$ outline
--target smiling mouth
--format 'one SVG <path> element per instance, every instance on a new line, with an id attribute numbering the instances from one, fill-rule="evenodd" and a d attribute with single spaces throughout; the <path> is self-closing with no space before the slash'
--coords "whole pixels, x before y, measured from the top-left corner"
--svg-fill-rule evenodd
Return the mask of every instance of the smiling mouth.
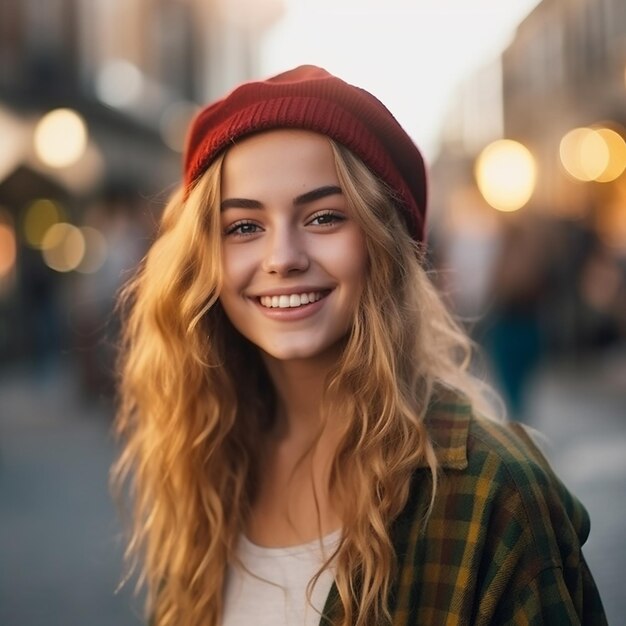
<path id="1" fill-rule="evenodd" d="M 259 303 L 264 307 L 270 309 L 274 309 L 278 308 L 283 309 L 300 307 L 317 302 L 327 296 L 331 290 L 324 291 L 316 291 L 304 293 L 297 293 L 285 295 L 266 296 L 262 296 L 258 298 Z"/>

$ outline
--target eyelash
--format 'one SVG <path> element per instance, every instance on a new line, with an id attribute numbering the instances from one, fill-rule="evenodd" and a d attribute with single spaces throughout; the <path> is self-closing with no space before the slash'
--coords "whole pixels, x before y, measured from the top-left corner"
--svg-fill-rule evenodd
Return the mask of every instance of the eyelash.
<path id="1" fill-rule="evenodd" d="M 258 231 L 250 232 L 241 232 L 241 228 L 245 226 L 254 226 L 255 228 L 259 228 L 257 224 L 252 221 L 248 220 L 240 220 L 229 226 L 224 230 L 224 235 L 228 236 L 231 235 L 240 237 L 244 237 L 252 235 Z"/>
<path id="2" fill-rule="evenodd" d="M 339 213 L 331 210 L 326 210 L 318 213 L 313 216 L 307 223 L 312 225 L 324 227 L 329 227 L 335 225 L 336 223 L 345 221 L 345 217 Z M 325 217 L 332 218 L 332 221 L 324 223 L 318 224 L 312 224 L 312 222 L 321 218 L 327 218 Z"/>
<path id="3" fill-rule="evenodd" d="M 239 220 L 226 228 L 223 232 L 224 236 L 247 237 L 256 234 L 260 228 L 260 226 L 251 220 Z M 331 227 L 338 223 L 345 221 L 345 217 L 339 213 L 331 210 L 325 210 L 313 215 L 308 221 L 307 225 L 322 227 Z M 246 226 L 251 226 L 256 229 L 252 232 L 242 232 L 242 228 Z M 314 221 L 324 218 L 330 218 L 330 221 L 316 224 L 313 224 Z"/>

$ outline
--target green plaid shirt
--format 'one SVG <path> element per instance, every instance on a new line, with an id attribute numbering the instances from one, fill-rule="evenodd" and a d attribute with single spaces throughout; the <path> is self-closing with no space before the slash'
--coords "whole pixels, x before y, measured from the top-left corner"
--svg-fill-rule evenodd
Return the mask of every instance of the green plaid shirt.
<path id="1" fill-rule="evenodd" d="M 538 625 L 607 625 L 599 593 L 580 549 L 589 534 L 589 517 L 581 503 L 567 490 L 521 425 L 517 423 L 495 423 L 474 415 L 470 407 L 450 392 L 442 392 L 428 413 L 427 424 L 438 455 L 441 471 L 435 506 L 426 525 L 420 524 L 430 493 L 430 472 L 425 466 L 415 473 L 409 502 L 391 529 L 399 566 L 399 577 L 390 601 L 393 626 Z M 334 624 L 333 607 L 337 608 L 338 594 L 334 585 L 328 597 L 323 625 Z"/>

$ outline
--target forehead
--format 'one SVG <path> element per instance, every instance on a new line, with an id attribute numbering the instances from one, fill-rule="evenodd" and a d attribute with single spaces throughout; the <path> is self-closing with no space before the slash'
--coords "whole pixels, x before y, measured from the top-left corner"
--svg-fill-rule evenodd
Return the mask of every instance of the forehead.
<path id="1" fill-rule="evenodd" d="M 264 188 L 270 185 L 287 185 L 296 191 L 315 185 L 338 184 L 334 155 L 329 139 L 321 134 L 299 129 L 279 129 L 260 133 L 241 139 L 226 152 L 222 168 L 222 195 L 229 195 L 235 191 L 260 188 Z"/>

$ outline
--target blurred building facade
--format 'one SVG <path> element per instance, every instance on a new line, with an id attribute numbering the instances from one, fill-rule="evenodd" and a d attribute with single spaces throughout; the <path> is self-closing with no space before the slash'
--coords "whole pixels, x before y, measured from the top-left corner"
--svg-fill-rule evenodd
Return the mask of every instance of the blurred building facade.
<path id="1" fill-rule="evenodd" d="M 541 358 L 552 355 L 583 356 L 591 351 L 625 345 L 626 335 L 626 151 L 624 145 L 626 118 L 626 4 L 620 0 L 544 0 L 523 20 L 502 56 L 469 77 L 451 106 L 438 157 L 432 166 L 433 238 L 440 246 L 438 263 L 445 269 L 453 304 L 465 316 L 489 355 L 504 387 L 511 386 L 511 396 L 519 396 L 524 379 Z M 477 162 L 484 148 L 503 137 L 518 142 L 531 153 L 535 168 L 530 198 L 519 210 L 504 212 L 493 209 L 477 183 Z M 618 142 L 578 156 L 582 166 L 593 167 L 599 159 L 611 159 L 615 176 L 579 174 L 567 166 L 575 136 L 591 144 L 597 138 L 596 130 Z M 501 183 L 512 172 L 500 174 Z"/>
<path id="2" fill-rule="evenodd" d="M 507 136 L 518 139 L 530 147 L 537 158 L 542 174 L 535 191 L 533 202 L 565 217 L 580 218 L 589 209 L 597 208 L 607 199 L 598 194 L 613 193 L 625 183 L 623 177 L 608 185 L 576 184 L 565 173 L 559 160 L 558 147 L 563 136 L 571 129 L 602 123 L 616 126 L 623 135 L 623 126 L 626 122 L 626 4 L 620 0 L 544 0 L 519 27 L 515 38 L 502 56 L 504 131 Z"/>
<path id="3" fill-rule="evenodd" d="M 156 217 L 181 174 L 180 158 L 186 126 L 198 107 L 257 73 L 258 48 L 264 32 L 282 13 L 281 0 L 260 3 L 244 0 L 5 0 L 0 3 L 0 367 L 22 359 L 44 361 L 43 356 L 67 349 L 70 336 L 98 331 L 111 307 L 114 293 L 143 252 L 153 231 Z M 59 112 L 56 129 L 43 128 L 46 114 Z M 75 142 L 79 147 L 74 160 L 62 157 Z M 89 310 L 94 319 L 87 323 L 82 312 Z M 49 232 L 56 225 L 56 240 Z"/>

